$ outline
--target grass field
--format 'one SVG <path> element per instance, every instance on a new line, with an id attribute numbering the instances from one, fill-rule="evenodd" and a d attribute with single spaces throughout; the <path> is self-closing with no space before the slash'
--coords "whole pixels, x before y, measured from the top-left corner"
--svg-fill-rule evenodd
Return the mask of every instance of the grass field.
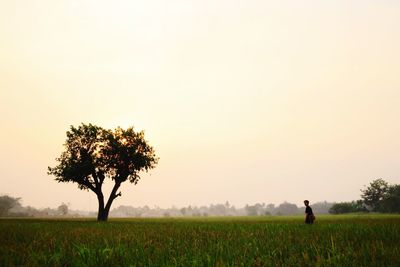
<path id="1" fill-rule="evenodd" d="M 185 266 L 400 266 L 400 215 L 351 215 L 349 216 L 318 216 L 317 221 L 313 226 L 303 224 L 303 217 L 251 217 L 233 218 L 147 219 L 112 219 L 107 223 L 99 223 L 90 220 L 20 219 L 0 219 L 0 266 Z"/>

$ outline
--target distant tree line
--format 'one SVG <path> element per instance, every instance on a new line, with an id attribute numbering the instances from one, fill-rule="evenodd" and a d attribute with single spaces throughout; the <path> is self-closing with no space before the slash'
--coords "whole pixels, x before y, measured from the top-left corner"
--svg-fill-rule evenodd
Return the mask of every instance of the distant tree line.
<path id="1" fill-rule="evenodd" d="M 68 205 L 64 203 L 60 204 L 56 209 L 47 208 L 41 209 L 37 209 L 33 207 L 29 206 L 25 207 L 21 205 L 21 198 L 17 198 L 6 195 L 2 195 L 0 198 L 0 217 L 60 217 L 74 215 L 70 214 Z"/>
<path id="2" fill-rule="evenodd" d="M 278 205 L 273 204 L 257 203 L 238 208 L 227 202 L 223 204 L 212 204 L 208 206 L 190 206 L 179 208 L 175 207 L 167 208 L 161 208 L 156 206 L 151 208 L 149 206 L 137 207 L 122 205 L 110 211 L 110 217 L 167 217 L 234 216 L 271 216 L 304 214 L 304 207 L 288 202 L 284 202 Z M 337 214 L 365 212 L 400 213 L 400 185 L 396 184 L 391 185 L 382 179 L 378 179 L 371 182 L 368 186 L 361 190 L 361 199 L 349 202 L 331 203 L 326 201 L 313 203 L 311 205 L 315 214 Z M 21 199 L 4 195 L 0 197 L 0 217 L 96 217 L 96 212 L 73 211 L 69 209 L 68 205 L 63 203 L 54 209 L 48 208 L 42 209 L 38 209 L 28 206 L 25 207 L 21 205 Z"/>
<path id="3" fill-rule="evenodd" d="M 110 211 L 110 217 L 196 217 L 219 216 L 264 216 L 295 215 L 304 213 L 304 208 L 292 203 L 284 202 L 276 206 L 275 204 L 256 203 L 252 205 L 248 204 L 238 209 L 227 201 L 223 204 L 212 204 L 208 206 L 189 206 L 180 208 L 176 207 L 166 208 L 144 206 L 142 207 L 137 207 L 122 205 Z M 29 206 L 22 206 L 19 198 L 15 198 L 5 195 L 0 197 L 0 217 L 95 217 L 97 212 L 87 212 L 75 210 L 70 210 L 68 204 L 62 203 L 56 209 L 49 208 L 39 209 Z M 330 209 L 334 203 L 324 202 L 318 202 L 313 204 L 314 211 L 319 214 L 328 214 Z"/>
<path id="4" fill-rule="evenodd" d="M 157 207 L 151 208 L 147 206 L 139 207 L 126 206 L 122 205 L 110 211 L 110 216 L 115 217 L 191 217 L 237 216 L 271 216 L 304 214 L 304 207 L 298 207 L 296 204 L 284 202 L 276 206 L 275 204 L 256 203 L 252 205 L 247 204 L 244 207 L 238 208 L 232 205 L 228 201 L 224 204 L 212 204 L 208 206 L 189 206 L 180 208 L 174 207 L 164 209 Z M 330 203 L 325 201 L 326 202 L 318 202 L 313 204 L 313 210 L 319 214 L 328 214 L 330 209 L 334 203 Z"/>
<path id="5" fill-rule="evenodd" d="M 400 213 L 400 184 L 395 184 L 391 185 L 383 179 L 376 179 L 371 182 L 367 188 L 361 189 L 361 199 L 356 201 L 336 203 L 331 207 L 329 212 L 332 214 L 355 213 L 356 212 L 371 212 L 394 213 Z"/>

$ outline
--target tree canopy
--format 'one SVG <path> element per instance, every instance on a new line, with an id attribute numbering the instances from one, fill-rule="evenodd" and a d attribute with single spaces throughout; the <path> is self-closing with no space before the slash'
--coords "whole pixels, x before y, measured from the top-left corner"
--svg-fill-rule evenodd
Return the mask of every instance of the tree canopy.
<path id="1" fill-rule="evenodd" d="M 65 150 L 57 160 L 58 165 L 54 167 L 48 167 L 48 174 L 55 176 L 55 180 L 59 182 L 71 182 L 76 183 L 80 189 L 93 191 L 97 196 L 99 203 L 98 220 L 103 221 L 107 221 L 109 210 L 114 199 L 122 194 L 118 191 L 121 184 L 126 181 L 136 184 L 140 179 L 139 173 L 143 171 L 147 172 L 151 169 L 155 167 L 158 161 L 153 148 L 145 140 L 143 131 L 137 132 L 131 127 L 127 129 L 123 129 L 119 127 L 113 130 L 107 129 L 90 124 L 82 124 L 77 127 L 71 126 L 70 130 L 66 132 L 67 138 L 65 145 Z M 106 203 L 105 201 L 102 188 L 105 178 L 114 181 L 114 186 Z"/>
<path id="2" fill-rule="evenodd" d="M 6 216 L 8 215 L 10 210 L 15 207 L 20 206 L 20 198 L 17 198 L 11 197 L 7 195 L 3 195 L 1 196 L 0 197 L 0 217 L 2 216 Z"/>
<path id="3" fill-rule="evenodd" d="M 368 212 L 368 211 L 364 205 L 364 204 L 362 200 L 356 200 L 358 201 L 345 202 L 335 203 L 329 210 L 330 213 L 333 214 L 354 213 L 361 212 Z"/>
<path id="4" fill-rule="evenodd" d="M 378 211 L 380 207 L 379 206 L 380 202 L 384 199 L 385 195 L 388 193 L 389 185 L 385 180 L 381 179 L 377 179 L 372 181 L 368 187 L 360 191 L 362 192 L 361 198 L 362 198 L 364 203 L 372 209 L 372 211 Z"/>
<path id="5" fill-rule="evenodd" d="M 361 199 L 356 201 L 348 202 L 343 202 L 334 204 L 330 209 L 330 213 L 337 214 L 343 213 L 360 212 L 367 212 L 371 211 L 375 212 L 396 213 L 400 213 L 400 184 L 390 184 L 382 179 L 375 179 L 367 186 L 361 189 Z"/>

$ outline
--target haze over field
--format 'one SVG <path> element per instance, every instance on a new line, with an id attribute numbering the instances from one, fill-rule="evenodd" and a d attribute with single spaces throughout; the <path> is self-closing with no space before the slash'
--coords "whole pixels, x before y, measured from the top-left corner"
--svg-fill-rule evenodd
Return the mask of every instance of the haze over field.
<path id="1" fill-rule="evenodd" d="M 301 205 L 304 198 L 314 201 L 347 201 L 359 198 L 361 188 L 375 178 L 383 178 L 389 182 L 400 183 L 400 15 L 400 2 L 392 0 L 282 1 L 96 1 L 92 0 L 60 1 L 0 1 L 0 193 L 24 198 L 22 203 L 39 207 L 57 207 L 61 202 L 70 203 L 73 209 L 97 210 L 97 200 L 94 194 L 78 190 L 76 184 L 59 184 L 46 174 L 47 166 L 54 166 L 63 148 L 69 126 L 90 123 L 109 128 L 134 126 L 138 130 L 145 130 L 146 137 L 160 158 L 158 166 L 148 174 L 144 174 L 136 186 L 126 183 L 122 185 L 122 196 L 112 205 L 154 206 L 167 207 L 229 202 L 238 206 L 257 202 L 276 203 L 287 201 Z"/>

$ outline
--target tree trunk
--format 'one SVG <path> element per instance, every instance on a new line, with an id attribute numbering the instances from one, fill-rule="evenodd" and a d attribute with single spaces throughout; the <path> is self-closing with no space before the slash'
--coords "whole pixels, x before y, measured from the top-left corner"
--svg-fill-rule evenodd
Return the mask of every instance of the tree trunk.
<path id="1" fill-rule="evenodd" d="M 104 198 L 103 194 L 100 189 L 97 194 L 99 204 L 97 221 L 107 222 L 109 213 L 113 200 L 122 194 L 120 193 L 118 194 L 116 193 L 119 188 L 121 183 L 119 182 L 115 182 L 115 184 L 113 188 L 109 198 L 105 206 Z"/>
<path id="2" fill-rule="evenodd" d="M 108 220 L 109 210 L 103 208 L 101 211 L 99 209 L 98 218 L 97 216 L 97 221 L 102 222 L 106 222 Z"/>
<path id="3" fill-rule="evenodd" d="M 104 197 L 102 193 L 101 192 L 97 194 L 98 201 L 99 203 L 98 212 L 97 221 L 107 221 L 108 217 L 108 211 L 105 210 L 104 203 Z"/>

